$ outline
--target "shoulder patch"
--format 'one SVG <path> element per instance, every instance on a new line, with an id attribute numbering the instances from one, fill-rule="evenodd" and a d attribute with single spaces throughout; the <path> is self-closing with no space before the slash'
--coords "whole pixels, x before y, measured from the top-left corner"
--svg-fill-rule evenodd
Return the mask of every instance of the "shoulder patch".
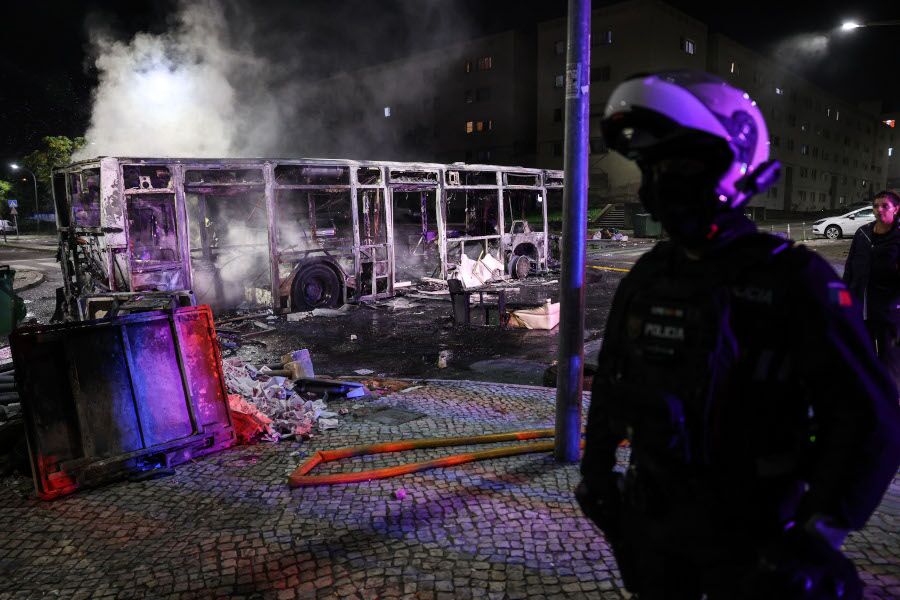
<path id="1" fill-rule="evenodd" d="M 833 281 L 828 283 L 828 292 L 829 302 L 833 305 L 842 308 L 848 308 L 853 306 L 852 296 L 843 283 L 839 281 Z"/>

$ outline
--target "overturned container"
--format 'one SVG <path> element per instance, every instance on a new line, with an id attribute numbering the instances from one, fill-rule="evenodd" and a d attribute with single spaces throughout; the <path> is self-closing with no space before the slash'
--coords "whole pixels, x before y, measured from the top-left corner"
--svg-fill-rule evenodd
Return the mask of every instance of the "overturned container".
<path id="1" fill-rule="evenodd" d="M 129 475 L 167 467 L 234 445 L 235 440 L 211 310 L 203 306 L 136 314 L 112 319 L 17 329 L 10 337 L 36 492 L 42 499 L 50 499 Z"/>

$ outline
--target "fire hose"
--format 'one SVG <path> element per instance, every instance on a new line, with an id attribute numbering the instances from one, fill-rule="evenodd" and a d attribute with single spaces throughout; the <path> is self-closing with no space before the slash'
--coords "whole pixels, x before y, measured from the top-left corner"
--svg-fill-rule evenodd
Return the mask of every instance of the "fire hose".
<path id="1" fill-rule="evenodd" d="M 340 473 L 325 475 L 307 475 L 311 470 L 321 463 L 352 457 L 417 449 L 528 440 L 554 437 L 555 429 L 540 429 L 450 438 L 433 438 L 388 442 L 318 451 L 293 471 L 287 480 L 290 488 L 360 482 L 398 476 L 435 468 L 453 466 L 475 461 L 531 453 L 552 451 L 554 447 L 553 441 L 508 446 L 477 452 L 462 453 L 424 461 L 357 472 Z"/>

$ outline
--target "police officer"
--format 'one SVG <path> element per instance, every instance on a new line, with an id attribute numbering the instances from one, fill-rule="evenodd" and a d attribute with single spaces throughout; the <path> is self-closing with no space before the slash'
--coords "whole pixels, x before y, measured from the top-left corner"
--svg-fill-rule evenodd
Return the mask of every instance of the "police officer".
<path id="1" fill-rule="evenodd" d="M 643 176 L 639 199 L 670 236 L 642 257 L 620 284 L 611 308 L 594 383 L 577 497 L 585 513 L 597 524 L 612 547 L 627 588 L 642 600 L 720 598 L 860 598 L 862 586 L 853 566 L 838 550 L 848 530 L 861 528 L 877 506 L 900 463 L 900 415 L 893 383 L 873 356 L 857 308 L 840 279 L 818 255 L 788 241 L 758 232 L 740 210 L 753 194 L 766 190 L 778 177 L 779 163 L 770 160 L 765 120 L 748 94 L 702 72 L 679 71 L 637 76 L 619 84 L 609 99 L 602 126 L 608 146 L 636 162 Z"/>

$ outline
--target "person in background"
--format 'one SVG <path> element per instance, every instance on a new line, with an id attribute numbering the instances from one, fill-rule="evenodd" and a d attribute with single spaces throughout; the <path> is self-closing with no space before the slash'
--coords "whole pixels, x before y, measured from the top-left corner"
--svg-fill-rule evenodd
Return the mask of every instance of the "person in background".
<path id="1" fill-rule="evenodd" d="M 872 203 L 876 220 L 859 228 L 854 236 L 846 262 L 843 279 L 854 298 L 861 308 L 865 324 L 877 355 L 896 381 L 900 383 L 900 228 L 897 223 L 900 212 L 900 195 L 893 191 L 885 190 L 876 194 Z"/>
<path id="2" fill-rule="evenodd" d="M 671 71 L 628 78 L 611 93 L 601 125 L 607 146 L 636 161 L 641 173 L 640 201 L 671 237 L 642 256 L 618 286 L 609 315 L 592 390 L 577 499 L 585 514 L 602 530 L 613 551 L 627 589 L 643 600 L 793 600 L 860 599 L 863 586 L 853 564 L 839 549 L 847 532 L 865 526 L 900 465 L 900 413 L 895 385 L 872 352 L 862 321 L 845 286 L 825 260 L 806 248 L 759 231 L 742 213 L 747 201 L 776 182 L 780 166 L 769 158 L 768 132 L 760 110 L 748 94 L 711 75 L 693 71 Z"/>

